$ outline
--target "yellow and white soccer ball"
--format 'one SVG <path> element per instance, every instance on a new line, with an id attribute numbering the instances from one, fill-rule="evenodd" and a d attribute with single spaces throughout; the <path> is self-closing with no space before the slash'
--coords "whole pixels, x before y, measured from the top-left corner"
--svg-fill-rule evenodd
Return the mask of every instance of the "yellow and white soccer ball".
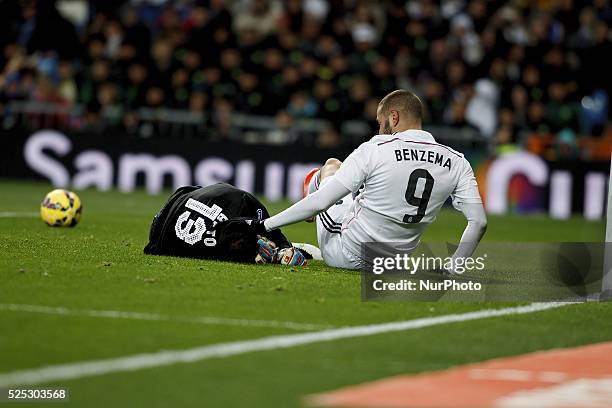
<path id="1" fill-rule="evenodd" d="M 41 219 L 48 225 L 54 227 L 73 227 L 77 225 L 80 220 L 82 212 L 82 206 L 80 198 L 74 192 L 62 189 L 57 189 L 48 193 L 43 200 L 40 207 Z"/>

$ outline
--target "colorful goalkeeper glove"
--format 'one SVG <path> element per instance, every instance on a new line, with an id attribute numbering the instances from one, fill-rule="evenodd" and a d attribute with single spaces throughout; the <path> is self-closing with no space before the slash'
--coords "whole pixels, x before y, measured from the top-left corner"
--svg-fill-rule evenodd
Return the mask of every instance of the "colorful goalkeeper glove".
<path id="1" fill-rule="evenodd" d="M 257 242 L 258 246 L 258 253 L 255 259 L 256 263 L 277 263 L 277 255 L 278 251 L 275 244 L 264 237 L 260 237 Z"/>
<path id="2" fill-rule="evenodd" d="M 285 248 L 278 250 L 277 256 L 281 264 L 291 266 L 307 266 L 307 261 L 303 254 L 296 248 L 292 247 L 290 248 Z"/>

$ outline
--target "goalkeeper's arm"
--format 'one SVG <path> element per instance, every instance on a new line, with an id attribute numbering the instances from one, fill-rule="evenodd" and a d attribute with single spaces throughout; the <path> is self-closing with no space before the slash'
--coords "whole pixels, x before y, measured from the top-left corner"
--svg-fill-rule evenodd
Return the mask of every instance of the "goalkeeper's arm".
<path id="1" fill-rule="evenodd" d="M 269 231 L 310 218 L 327 209 L 342 198 L 351 193 L 346 187 L 332 177 L 322 185 L 318 190 L 304 198 L 287 209 L 276 215 L 265 220 L 264 224 L 266 231 Z"/>

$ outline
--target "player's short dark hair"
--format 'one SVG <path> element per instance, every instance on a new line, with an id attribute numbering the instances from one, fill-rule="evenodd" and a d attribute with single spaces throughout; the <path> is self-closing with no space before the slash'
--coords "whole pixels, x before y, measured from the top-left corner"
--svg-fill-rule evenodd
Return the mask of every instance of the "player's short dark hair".
<path id="1" fill-rule="evenodd" d="M 387 95 L 380 101 L 379 105 L 383 114 L 388 114 L 391 110 L 395 110 L 406 113 L 416 120 L 421 121 L 423 117 L 423 106 L 419 97 L 411 91 L 399 89 L 392 92 Z"/>
<path id="2" fill-rule="evenodd" d="M 239 218 L 227 221 L 218 225 L 216 233 L 217 245 L 217 249 L 219 253 L 219 259 L 229 261 L 247 263 L 252 263 L 257 255 L 257 236 L 245 221 Z"/>

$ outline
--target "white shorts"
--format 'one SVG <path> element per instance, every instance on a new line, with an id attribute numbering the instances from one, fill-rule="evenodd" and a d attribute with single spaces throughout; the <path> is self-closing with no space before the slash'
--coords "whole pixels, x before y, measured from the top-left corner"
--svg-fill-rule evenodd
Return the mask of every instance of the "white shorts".
<path id="1" fill-rule="evenodd" d="M 343 249 L 342 238 L 342 222 L 350 208 L 353 200 L 352 195 L 349 194 L 325 211 L 317 215 L 316 220 L 318 245 L 321 251 L 322 257 L 326 264 L 333 267 L 352 269 L 359 269 L 359 264 L 356 259 Z"/>

